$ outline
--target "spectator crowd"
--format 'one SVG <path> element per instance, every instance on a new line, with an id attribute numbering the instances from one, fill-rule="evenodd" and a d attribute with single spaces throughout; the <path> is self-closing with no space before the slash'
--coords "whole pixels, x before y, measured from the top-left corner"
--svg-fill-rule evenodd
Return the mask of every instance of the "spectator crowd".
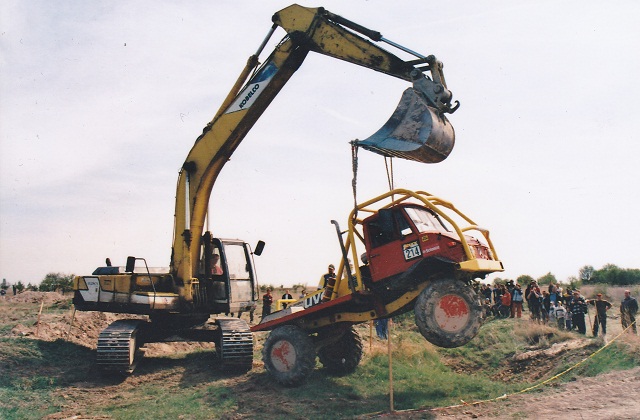
<path id="1" fill-rule="evenodd" d="M 614 306 L 603 298 L 602 294 L 598 293 L 595 299 L 585 299 L 578 290 L 564 289 L 557 284 L 551 284 L 543 289 L 534 279 L 523 291 L 521 285 L 510 280 L 505 284 L 492 286 L 485 284 L 480 285 L 480 292 L 484 301 L 484 307 L 485 315 L 501 318 L 521 318 L 526 303 L 532 321 L 547 324 L 556 325 L 559 329 L 576 330 L 582 334 L 586 334 L 586 326 L 585 317 L 589 315 L 589 307 L 595 309 L 594 319 L 590 323 L 593 335 L 597 336 L 600 332 L 605 337 L 607 328 L 607 313 Z M 635 320 L 638 310 L 638 304 L 636 299 L 630 296 L 630 291 L 626 289 L 624 298 L 620 305 L 620 315 L 623 328 L 638 334 Z"/>

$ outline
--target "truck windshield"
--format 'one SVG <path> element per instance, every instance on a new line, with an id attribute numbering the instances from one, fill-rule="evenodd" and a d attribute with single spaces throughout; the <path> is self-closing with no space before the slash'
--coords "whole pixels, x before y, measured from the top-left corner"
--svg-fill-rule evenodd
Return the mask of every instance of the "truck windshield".
<path id="1" fill-rule="evenodd" d="M 408 207 L 404 209 L 411 220 L 412 220 L 417 229 L 420 233 L 432 231 L 450 232 L 438 217 L 425 209 L 413 207 Z"/>

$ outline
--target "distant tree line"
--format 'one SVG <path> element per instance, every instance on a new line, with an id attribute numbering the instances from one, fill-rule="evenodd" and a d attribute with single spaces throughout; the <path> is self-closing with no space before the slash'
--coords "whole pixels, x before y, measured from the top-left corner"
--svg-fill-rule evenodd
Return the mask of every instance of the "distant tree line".
<path id="1" fill-rule="evenodd" d="M 584 285 L 602 284 L 623 286 L 630 285 L 640 285 L 640 269 L 627 269 L 621 268 L 613 264 L 607 264 L 597 271 L 593 266 L 587 265 L 583 266 L 579 271 L 578 276 L 570 276 L 564 283 L 569 285 L 571 289 Z M 516 282 L 522 285 L 527 285 L 535 280 L 541 285 L 556 284 L 560 283 L 557 278 L 550 272 L 536 279 L 528 275 L 522 275 L 516 278 Z M 506 284 L 510 279 L 497 277 L 493 280 L 494 284 Z"/>
<path id="2" fill-rule="evenodd" d="M 39 285 L 34 285 L 29 283 L 25 286 L 23 282 L 19 281 L 13 284 L 8 283 L 6 279 L 2 279 L 0 286 L 1 289 L 6 290 L 15 287 L 16 292 L 20 293 L 24 291 L 43 291 L 41 292 L 58 291 L 64 293 L 72 291 L 74 274 L 48 273 L 40 283 Z"/>
<path id="3" fill-rule="evenodd" d="M 591 266 L 585 266 L 580 269 L 580 279 L 583 284 L 597 284 L 620 285 L 636 285 L 640 284 L 640 269 L 624 269 L 612 264 L 607 264 L 597 271 Z"/>

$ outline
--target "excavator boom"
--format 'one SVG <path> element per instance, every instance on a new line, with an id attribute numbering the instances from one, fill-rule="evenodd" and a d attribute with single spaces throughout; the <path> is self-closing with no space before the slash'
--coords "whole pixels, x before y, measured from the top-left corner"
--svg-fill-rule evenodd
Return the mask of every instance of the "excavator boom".
<path id="1" fill-rule="evenodd" d="M 254 55 L 250 57 L 245 68 L 219 110 L 197 139 L 181 169 L 177 186 L 174 237 L 171 261 L 171 271 L 178 284 L 184 285 L 180 296 L 189 301 L 191 283 L 200 261 L 200 243 L 212 188 L 222 168 L 263 112 L 303 62 L 309 52 L 315 52 L 371 69 L 409 82 L 413 84 L 404 95 L 397 110 L 386 125 L 371 137 L 359 143 L 364 147 L 377 153 L 431 163 L 445 159 L 453 148 L 455 132 L 443 114 L 454 112 L 457 107 L 451 105 L 452 94 L 446 87 L 441 63 L 432 56 L 423 56 L 387 40 L 380 34 L 320 8 L 307 8 L 294 4 L 273 15 L 273 25 L 268 36 Z M 288 33 L 258 69 L 258 57 L 268 39 L 279 26 Z M 415 56 L 414 60 L 406 61 L 364 38 L 360 34 L 376 41 L 385 42 Z M 424 72 L 430 72 L 431 78 L 426 76 Z"/>

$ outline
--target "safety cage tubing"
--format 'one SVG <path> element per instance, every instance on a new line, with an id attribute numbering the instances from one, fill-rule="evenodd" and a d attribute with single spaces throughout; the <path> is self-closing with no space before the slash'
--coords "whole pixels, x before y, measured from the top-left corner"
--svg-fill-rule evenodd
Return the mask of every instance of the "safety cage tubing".
<path id="1" fill-rule="evenodd" d="M 448 222 L 460 238 L 467 260 L 457 264 L 462 271 L 472 272 L 503 271 L 503 267 L 491 240 L 488 230 L 479 226 L 470 218 L 457 209 L 452 203 L 424 191 L 412 191 L 404 189 L 395 189 L 357 205 L 352 211 L 349 216 L 347 236 L 345 243 L 347 254 L 351 254 L 355 273 L 357 290 L 364 290 L 361 274 L 358 262 L 359 258 L 356 246 L 356 237 L 364 245 L 364 236 L 356 229 L 357 225 L 362 225 L 364 219 L 358 217 L 358 212 L 366 212 L 368 216 L 376 213 L 381 209 L 389 208 L 413 198 L 428 208 L 440 217 Z M 464 233 L 471 231 L 476 231 L 482 234 L 494 260 L 481 260 L 475 257 L 468 243 Z M 342 259 L 337 274 L 337 280 L 334 290 L 334 295 L 340 288 L 343 278 L 347 280 L 343 274 L 345 261 Z M 445 210 L 458 216 L 469 225 L 461 228 Z M 389 203 L 375 208 L 370 207 L 388 198 L 392 199 Z"/>

